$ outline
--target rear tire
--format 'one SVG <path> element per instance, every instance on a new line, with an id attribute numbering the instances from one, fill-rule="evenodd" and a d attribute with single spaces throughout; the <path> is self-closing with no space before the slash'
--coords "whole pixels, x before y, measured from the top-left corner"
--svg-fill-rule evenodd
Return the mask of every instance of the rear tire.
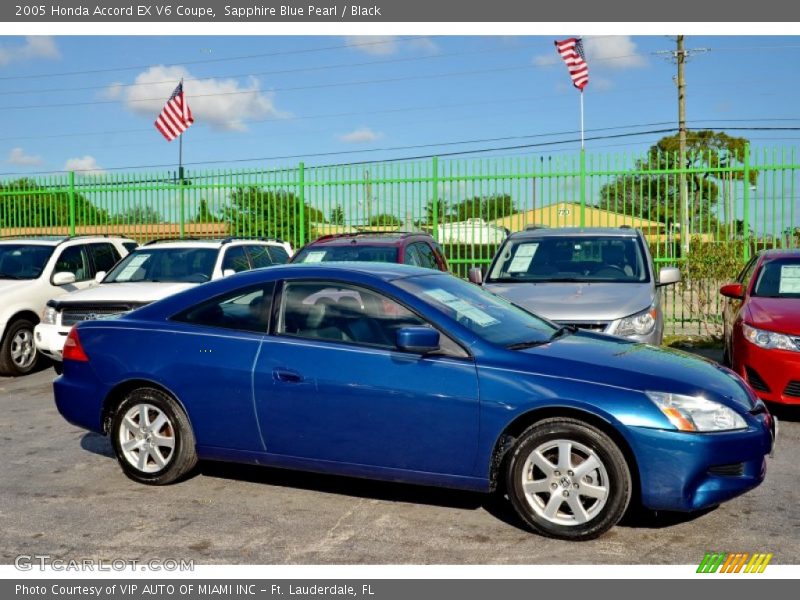
<path id="1" fill-rule="evenodd" d="M 176 481 L 190 473 L 197 464 L 194 435 L 188 419 L 182 409 L 173 398 L 158 389 L 143 387 L 131 391 L 116 409 L 110 430 L 110 435 L 116 456 L 125 474 L 134 481 L 150 485 L 165 485 Z"/>
<path id="2" fill-rule="evenodd" d="M 6 329 L 0 349 L 0 375 L 17 376 L 25 375 L 31 372 L 36 368 L 40 356 L 36 349 L 34 341 L 34 323 L 27 319 L 20 318 L 11 322 Z"/>
<path id="3" fill-rule="evenodd" d="M 564 540 L 589 540 L 604 534 L 620 520 L 628 507 L 632 493 L 632 481 L 630 471 L 624 456 L 612 439 L 602 431 L 584 422 L 570 418 L 549 418 L 534 424 L 521 435 L 512 452 L 506 474 L 506 485 L 510 501 L 521 518 L 537 533 Z"/>

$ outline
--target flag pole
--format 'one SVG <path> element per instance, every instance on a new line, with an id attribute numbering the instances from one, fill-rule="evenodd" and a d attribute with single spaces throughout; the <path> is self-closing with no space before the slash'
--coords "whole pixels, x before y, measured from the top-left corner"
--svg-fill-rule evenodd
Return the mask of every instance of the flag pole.
<path id="1" fill-rule="evenodd" d="M 581 149 L 584 150 L 584 99 L 583 88 L 580 91 L 580 128 L 581 132 L 580 136 L 581 140 Z"/>
<path id="2" fill-rule="evenodd" d="M 581 146 L 580 153 L 580 213 L 579 217 L 580 221 L 580 227 L 585 227 L 586 186 L 586 161 L 584 141 L 584 97 L 583 88 L 580 88 L 580 95 Z"/>
<path id="3" fill-rule="evenodd" d="M 179 134 L 179 158 L 178 175 L 180 190 L 180 239 L 184 239 L 185 235 L 185 214 L 184 191 L 184 172 L 182 158 L 182 145 L 184 131 Z M 182 92 L 183 92 L 182 103 L 185 102 L 185 93 L 183 90 L 183 78 L 181 78 L 180 83 Z"/>

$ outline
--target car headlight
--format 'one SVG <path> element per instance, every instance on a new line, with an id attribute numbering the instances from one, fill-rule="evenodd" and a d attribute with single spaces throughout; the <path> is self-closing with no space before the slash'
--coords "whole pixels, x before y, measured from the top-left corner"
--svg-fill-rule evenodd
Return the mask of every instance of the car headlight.
<path id="1" fill-rule="evenodd" d="M 743 323 L 743 332 L 746 339 L 752 343 L 762 348 L 769 349 L 779 349 L 795 351 L 800 350 L 789 336 L 769 331 L 758 329 Z"/>
<path id="2" fill-rule="evenodd" d="M 55 325 L 57 322 L 58 311 L 52 307 L 47 307 L 44 311 L 42 317 L 42 323 L 45 324 Z"/>
<path id="3" fill-rule="evenodd" d="M 741 415 L 724 405 L 698 396 L 689 396 L 670 393 L 649 391 L 645 393 L 679 431 L 702 432 L 725 431 L 746 429 L 747 425 Z"/>
<path id="4" fill-rule="evenodd" d="M 657 316 L 657 309 L 653 306 L 643 311 L 628 317 L 621 319 L 614 334 L 619 336 L 642 335 L 646 335 L 652 332 L 656 326 Z"/>

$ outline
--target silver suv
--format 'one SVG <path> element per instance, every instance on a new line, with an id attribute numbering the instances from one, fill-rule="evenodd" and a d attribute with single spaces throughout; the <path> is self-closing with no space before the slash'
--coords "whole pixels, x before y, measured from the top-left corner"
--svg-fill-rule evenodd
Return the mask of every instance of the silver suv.
<path id="1" fill-rule="evenodd" d="M 539 229 L 512 234 L 499 249 L 484 279 L 479 268 L 470 270 L 470 280 L 524 308 L 557 323 L 614 335 L 656 345 L 662 342 L 664 324 L 659 287 L 680 281 L 680 271 L 673 267 L 661 268 L 657 278 L 649 248 L 641 232 L 631 228 Z"/>

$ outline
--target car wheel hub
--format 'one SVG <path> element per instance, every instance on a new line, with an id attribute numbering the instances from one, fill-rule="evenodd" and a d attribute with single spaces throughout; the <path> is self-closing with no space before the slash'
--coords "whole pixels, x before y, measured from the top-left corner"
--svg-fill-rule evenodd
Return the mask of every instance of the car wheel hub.
<path id="1" fill-rule="evenodd" d="M 35 359 L 36 354 L 31 330 L 21 329 L 16 333 L 12 339 L 10 352 L 12 360 L 17 367 L 24 369 L 29 367 Z"/>
<path id="2" fill-rule="evenodd" d="M 128 410 L 122 420 L 118 433 L 118 441 L 124 458 L 131 466 L 144 473 L 156 473 L 166 468 L 172 459 L 174 454 L 176 440 L 173 425 L 168 416 L 160 409 L 150 404 L 137 404 Z"/>

